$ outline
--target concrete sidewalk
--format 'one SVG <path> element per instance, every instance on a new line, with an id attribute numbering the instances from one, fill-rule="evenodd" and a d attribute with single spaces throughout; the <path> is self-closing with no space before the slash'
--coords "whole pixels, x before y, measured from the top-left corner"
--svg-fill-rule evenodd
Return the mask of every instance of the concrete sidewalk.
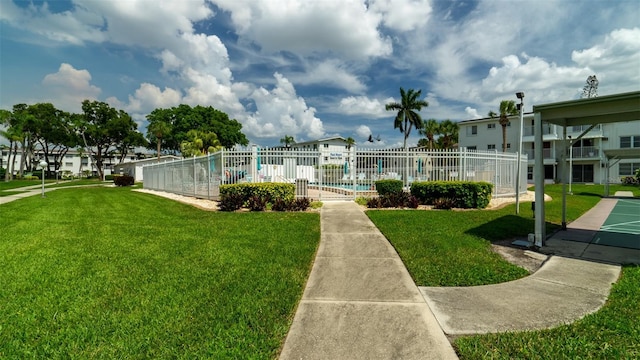
<path id="1" fill-rule="evenodd" d="M 396 252 L 356 203 L 350 202 L 326 202 L 321 211 L 321 243 L 308 282 L 280 356 L 281 359 L 457 359 L 454 351 Z"/>

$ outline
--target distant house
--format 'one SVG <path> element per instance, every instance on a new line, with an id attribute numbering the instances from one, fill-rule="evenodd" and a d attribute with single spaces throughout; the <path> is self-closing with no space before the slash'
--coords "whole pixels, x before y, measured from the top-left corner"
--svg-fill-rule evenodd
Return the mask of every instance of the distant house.
<path id="1" fill-rule="evenodd" d="M 344 164 L 346 160 L 349 161 L 349 157 L 347 151 L 349 147 L 346 139 L 340 136 L 327 138 L 304 142 L 295 143 L 289 146 L 294 150 L 316 150 L 320 151 L 322 155 L 321 160 L 321 165 L 331 164 L 340 165 Z"/>
<path id="2" fill-rule="evenodd" d="M 181 159 L 179 157 L 171 155 L 165 155 L 167 156 L 162 156 L 158 159 L 157 157 L 138 160 L 131 161 L 118 164 L 114 166 L 113 174 L 120 175 L 128 175 L 134 177 L 134 182 L 143 182 L 143 166 L 148 165 Z"/>

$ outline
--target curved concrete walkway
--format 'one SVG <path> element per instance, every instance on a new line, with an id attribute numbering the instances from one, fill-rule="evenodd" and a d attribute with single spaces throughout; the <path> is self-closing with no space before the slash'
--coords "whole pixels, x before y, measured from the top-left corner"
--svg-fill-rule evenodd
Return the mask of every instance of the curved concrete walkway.
<path id="1" fill-rule="evenodd" d="M 445 333 L 454 335 L 545 329 L 573 322 L 590 313 L 597 311 L 606 301 L 612 284 L 617 281 L 620 271 L 620 266 L 569 258 L 553 256 L 535 273 L 522 279 L 500 284 L 470 287 L 420 287 L 421 291 Z"/>

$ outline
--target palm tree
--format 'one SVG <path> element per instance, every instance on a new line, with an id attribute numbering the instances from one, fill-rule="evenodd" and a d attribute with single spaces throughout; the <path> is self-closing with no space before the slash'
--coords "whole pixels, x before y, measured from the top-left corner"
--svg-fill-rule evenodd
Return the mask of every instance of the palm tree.
<path id="1" fill-rule="evenodd" d="M 354 144 L 355 144 L 355 140 L 351 137 L 348 137 L 346 140 L 347 148 L 349 151 Z"/>
<path id="2" fill-rule="evenodd" d="M 437 120 L 433 119 L 429 119 L 423 123 L 423 127 L 419 128 L 419 133 L 425 137 L 427 141 L 427 145 L 428 149 L 433 150 L 435 142 L 434 141 L 434 136 L 439 133 L 440 125 Z"/>
<path id="3" fill-rule="evenodd" d="M 443 136 L 439 139 L 441 143 L 443 149 L 451 149 L 458 142 L 459 128 L 459 124 L 448 119 L 443 121 L 439 124 L 438 133 Z"/>
<path id="4" fill-rule="evenodd" d="M 203 132 L 199 130 L 189 130 L 186 135 L 188 140 L 183 141 L 181 145 L 182 157 L 202 156 L 216 151 L 222 148 L 222 146 L 216 134 L 212 132 Z"/>
<path id="5" fill-rule="evenodd" d="M 506 128 L 509 123 L 508 116 L 516 115 L 518 114 L 518 110 L 514 100 L 502 100 L 500 103 L 499 123 L 502 127 L 503 142 L 502 151 L 506 152 L 507 145 L 507 141 Z M 488 114 L 489 117 L 494 118 L 498 116 L 494 111 L 490 111 Z"/>
<path id="6" fill-rule="evenodd" d="M 291 144 L 295 144 L 295 141 L 293 137 L 288 135 L 284 135 L 284 137 L 280 139 L 280 143 L 284 145 L 287 148 L 289 148 Z"/>
<path id="7" fill-rule="evenodd" d="M 158 158 L 160 160 L 162 139 L 171 132 L 171 127 L 167 122 L 161 121 L 157 121 L 155 122 L 151 122 L 148 127 L 148 132 L 154 135 L 157 141 L 157 154 Z"/>
<path id="8" fill-rule="evenodd" d="M 397 114 L 394 120 L 394 128 L 398 128 L 404 135 L 404 149 L 407 149 L 407 139 L 410 133 L 412 126 L 414 126 L 418 129 L 422 128 L 422 119 L 418 112 L 424 107 L 428 107 L 428 102 L 424 100 L 420 100 L 421 90 L 416 91 L 413 89 L 409 89 L 406 93 L 403 88 L 400 88 L 401 99 L 400 103 L 392 102 L 385 105 L 385 109 L 388 111 L 397 111 Z"/>

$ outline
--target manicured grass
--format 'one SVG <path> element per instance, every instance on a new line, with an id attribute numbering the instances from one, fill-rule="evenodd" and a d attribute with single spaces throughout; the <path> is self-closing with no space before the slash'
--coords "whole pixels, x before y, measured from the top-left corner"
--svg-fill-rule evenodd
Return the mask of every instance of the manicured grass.
<path id="1" fill-rule="evenodd" d="M 535 226 L 530 203 L 521 203 L 520 214 L 516 216 L 514 204 L 495 210 L 451 211 L 444 210 L 424 211 L 409 210 L 403 211 L 391 211 L 379 210 L 366 212 L 371 219 L 395 247 L 418 286 L 466 286 L 498 283 L 513 280 L 527 275 L 526 271 L 503 260 L 501 256 L 491 251 L 490 243 L 494 241 L 526 236 L 534 231 Z M 603 189 L 602 185 L 574 185 L 572 190 L 575 194 L 567 197 L 567 221 L 572 221 L 592 207 L 600 200 Z M 544 191 L 551 196 L 553 200 L 545 203 L 548 233 L 560 227 L 562 219 L 561 201 L 562 185 L 548 185 Z"/>
<path id="2" fill-rule="evenodd" d="M 0 247 L 0 358 L 204 358 L 271 359 L 277 356 L 302 293 L 319 240 L 319 217 L 317 213 L 219 213 L 205 212 L 183 204 L 122 188 L 91 187 L 79 189 L 62 189 L 48 193 L 46 198 L 32 197 L 2 205 Z"/>
<path id="3" fill-rule="evenodd" d="M 30 186 L 40 185 L 42 184 L 41 180 L 13 180 L 6 182 L 5 182 L 4 179 L 0 180 L 0 192 L 5 191 L 3 190 L 13 189 Z M 46 179 L 44 183 L 47 183 Z M 1 192 L 0 196 L 2 196 Z"/>
<path id="4" fill-rule="evenodd" d="M 621 278 L 613 287 L 607 303 L 602 309 L 570 325 L 562 326 L 549 330 L 513 333 L 492 334 L 460 338 L 455 341 L 455 347 L 461 359 L 640 359 L 640 291 L 637 286 L 640 282 L 640 266 L 625 266 Z"/>

